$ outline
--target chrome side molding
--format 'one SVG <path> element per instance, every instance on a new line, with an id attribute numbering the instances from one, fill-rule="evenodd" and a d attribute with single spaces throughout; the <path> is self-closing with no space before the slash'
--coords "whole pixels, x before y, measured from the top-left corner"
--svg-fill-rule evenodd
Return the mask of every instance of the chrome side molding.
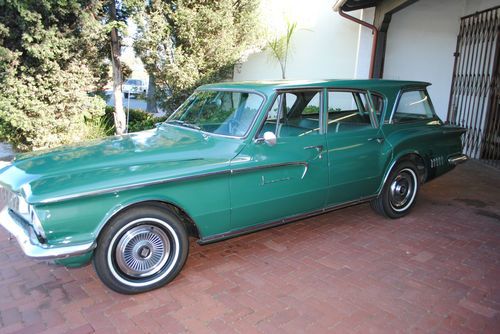
<path id="1" fill-rule="evenodd" d="M 271 164 L 248 167 L 244 167 L 207 172 L 202 174 L 175 177 L 157 180 L 149 181 L 103 189 L 66 195 L 44 199 L 38 202 L 44 204 L 49 204 L 68 200 L 72 200 L 84 197 L 97 196 L 112 193 L 116 193 L 122 191 L 131 190 L 144 187 L 164 184 L 176 182 L 183 182 L 190 181 L 201 178 L 225 175 L 230 175 L 254 171 L 264 169 L 292 166 L 304 166 L 304 171 L 301 178 L 304 178 L 308 170 L 308 163 L 304 161 L 293 161 L 291 162 L 277 163 Z"/>

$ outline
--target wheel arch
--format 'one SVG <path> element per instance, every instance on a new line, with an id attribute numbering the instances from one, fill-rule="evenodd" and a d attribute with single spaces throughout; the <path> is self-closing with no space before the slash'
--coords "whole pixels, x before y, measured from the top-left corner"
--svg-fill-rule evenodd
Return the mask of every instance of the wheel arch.
<path id="1" fill-rule="evenodd" d="M 420 182 L 421 184 L 426 182 L 428 174 L 427 166 L 423 157 L 421 153 L 417 151 L 404 151 L 397 155 L 391 162 L 386 169 L 383 179 L 378 191 L 378 194 L 380 194 L 389 176 L 392 171 L 396 166 L 399 162 L 408 160 L 414 163 L 417 168 L 419 174 Z"/>
<path id="2" fill-rule="evenodd" d="M 99 226 L 95 234 L 95 239 L 97 240 L 106 226 L 116 217 L 121 214 L 127 211 L 141 206 L 145 206 L 156 207 L 164 210 L 166 209 L 172 212 L 178 216 L 185 227 L 188 235 L 196 238 L 200 238 L 200 234 L 197 226 L 194 221 L 188 213 L 182 208 L 178 205 L 167 201 L 161 200 L 144 200 L 133 202 L 114 210 L 105 217 L 102 222 Z"/>

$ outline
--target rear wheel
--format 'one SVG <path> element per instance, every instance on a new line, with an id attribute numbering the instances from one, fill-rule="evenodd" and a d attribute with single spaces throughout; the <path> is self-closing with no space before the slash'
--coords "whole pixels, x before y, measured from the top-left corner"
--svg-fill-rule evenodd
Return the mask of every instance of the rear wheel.
<path id="1" fill-rule="evenodd" d="M 402 161 L 392 170 L 384 185 L 382 192 L 377 198 L 371 201 L 372 208 L 378 213 L 390 218 L 399 218 L 407 214 L 411 209 L 415 203 L 419 188 L 419 180 L 417 168 L 414 163 L 407 161 Z"/>
<path id="2" fill-rule="evenodd" d="M 96 272 L 105 285 L 118 292 L 128 294 L 144 292 L 163 286 L 175 278 L 182 268 L 187 258 L 189 241 L 186 231 L 180 219 L 174 213 L 162 208 L 150 206 L 133 208 L 118 216 L 103 230 L 98 240 L 98 246 L 95 252 L 93 261 Z"/>

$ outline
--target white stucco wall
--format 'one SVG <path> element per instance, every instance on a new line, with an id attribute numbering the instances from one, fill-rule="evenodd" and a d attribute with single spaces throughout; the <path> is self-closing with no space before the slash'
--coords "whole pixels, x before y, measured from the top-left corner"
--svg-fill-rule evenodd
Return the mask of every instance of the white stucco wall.
<path id="1" fill-rule="evenodd" d="M 460 17 L 495 6 L 500 4 L 500 0 L 421 0 L 393 15 L 388 31 L 384 70 L 384 79 L 403 79 L 427 81 L 433 83 L 429 90 L 434 105 L 438 114 L 442 119 L 446 119 L 454 60 L 453 54 L 456 46 L 456 39 L 460 29 Z"/>
<path id="2" fill-rule="evenodd" d="M 271 32 L 283 30 L 287 19 L 292 22 L 297 22 L 299 29 L 294 36 L 292 42 L 292 49 L 287 66 L 286 79 L 315 79 L 338 78 L 355 78 L 359 25 L 340 17 L 338 13 L 333 12 L 332 7 L 334 1 L 328 0 L 262 0 L 262 18 L 263 24 Z M 247 80 L 281 79 L 281 71 L 278 63 L 270 57 L 268 51 L 263 51 L 252 54 L 242 65 L 235 68 L 234 81 Z M 353 14 L 359 17 L 359 12 Z"/>

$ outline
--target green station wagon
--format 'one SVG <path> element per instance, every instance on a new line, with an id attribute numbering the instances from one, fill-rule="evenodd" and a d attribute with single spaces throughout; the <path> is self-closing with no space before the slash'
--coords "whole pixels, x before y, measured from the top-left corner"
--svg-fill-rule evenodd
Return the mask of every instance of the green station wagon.
<path id="1" fill-rule="evenodd" d="M 420 185 L 448 171 L 468 158 L 462 154 L 461 137 L 465 129 L 444 124 L 435 113 L 424 82 L 376 80 L 324 80 L 224 83 L 201 86 L 163 123 L 151 130 L 108 138 L 78 146 L 65 147 L 45 152 L 20 155 L 9 165 L 0 170 L 1 200 L 4 204 L 0 218 L 0 222 L 18 241 L 25 255 L 37 259 L 54 259 L 65 266 L 80 266 L 92 260 L 98 276 L 109 288 L 122 293 L 144 292 L 165 285 L 179 273 L 188 256 L 189 236 L 204 244 L 282 224 L 353 204 L 369 202 L 376 212 L 390 218 L 398 218 L 407 214 L 414 205 Z"/>

